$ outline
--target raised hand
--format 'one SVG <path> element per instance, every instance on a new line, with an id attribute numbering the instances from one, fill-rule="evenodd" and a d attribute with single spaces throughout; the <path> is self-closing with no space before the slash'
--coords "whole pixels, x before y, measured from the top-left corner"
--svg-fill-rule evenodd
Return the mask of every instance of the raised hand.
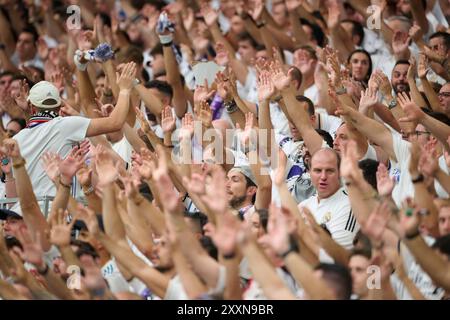
<path id="1" fill-rule="evenodd" d="M 380 163 L 377 170 L 376 174 L 377 182 L 377 190 L 380 196 L 390 196 L 395 186 L 395 178 L 389 176 L 389 173 L 386 167 L 383 163 Z"/>
<path id="2" fill-rule="evenodd" d="M 405 92 L 403 92 L 398 94 L 397 99 L 399 105 L 402 109 L 405 114 L 405 117 L 400 118 L 399 121 L 402 122 L 406 122 L 411 121 L 418 122 L 423 118 L 425 117 L 425 113 L 411 100 Z"/>
<path id="3" fill-rule="evenodd" d="M 29 90 L 28 82 L 26 80 L 22 80 L 20 84 L 20 86 L 19 90 L 17 94 L 14 98 L 15 103 L 24 111 L 28 111 L 29 107 L 27 99 L 28 98 Z"/>
<path id="4" fill-rule="evenodd" d="M 226 176 L 225 172 L 222 167 L 218 165 L 215 165 L 210 169 L 211 177 L 208 187 L 205 193 L 201 196 L 201 200 L 213 211 L 217 213 L 222 213 L 226 211 L 228 207 L 227 191 L 226 184 Z"/>
<path id="5" fill-rule="evenodd" d="M 3 142 L 3 147 L 0 147 L 0 152 L 13 159 L 20 159 L 21 157 L 20 150 L 18 144 L 19 143 L 15 140 L 10 138 L 9 139 L 5 139 Z"/>
<path id="6" fill-rule="evenodd" d="M 419 59 L 417 71 L 419 79 L 425 79 L 428 72 L 430 70 L 428 57 L 423 53 L 419 53 Z"/>
<path id="7" fill-rule="evenodd" d="M 372 241 L 376 243 L 380 243 L 382 239 L 383 234 L 386 229 L 389 219 L 391 215 L 391 211 L 387 201 L 382 202 L 384 203 L 378 203 L 372 211 L 365 223 L 361 225 L 362 230 Z"/>
<path id="8" fill-rule="evenodd" d="M 174 132 L 175 128 L 176 122 L 172 112 L 172 108 L 168 105 L 166 106 L 165 106 L 161 114 L 161 126 L 164 133 Z"/>
<path id="9" fill-rule="evenodd" d="M 98 236 L 101 233 L 98 223 L 97 217 L 94 211 L 88 207 L 84 207 L 83 205 L 79 204 L 76 217 L 80 220 L 84 221 L 87 227 L 90 234 L 94 236 Z"/>
<path id="10" fill-rule="evenodd" d="M 411 39 L 406 32 L 398 31 L 396 33 L 395 31 L 392 41 L 392 48 L 395 55 L 403 55 L 408 49 Z"/>
<path id="11" fill-rule="evenodd" d="M 62 182 L 66 184 L 70 184 L 73 177 L 76 173 L 82 166 L 84 164 L 84 160 L 85 156 L 89 149 L 84 149 L 80 147 L 76 146 L 71 151 L 67 157 L 59 163 L 59 171 L 61 175 Z"/>
<path id="12" fill-rule="evenodd" d="M 231 91 L 229 78 L 225 76 L 226 75 L 222 72 L 218 72 L 216 75 L 215 81 L 217 86 L 217 92 L 220 97 L 225 101 L 230 97 Z"/>
<path id="13" fill-rule="evenodd" d="M 249 112 L 245 114 L 245 126 L 244 130 L 240 133 L 240 138 L 242 146 L 246 147 L 249 143 L 253 144 L 256 143 L 256 134 L 254 130 L 255 126 L 255 118 L 253 113 Z"/>
<path id="14" fill-rule="evenodd" d="M 423 33 L 421 27 L 416 23 L 414 23 L 414 24 L 409 30 L 408 34 L 411 39 L 415 42 L 418 43 L 418 42 L 423 40 Z"/>
<path id="15" fill-rule="evenodd" d="M 151 131 L 151 129 L 149 123 L 144 114 L 138 107 L 135 107 L 136 116 L 139 122 L 140 126 L 144 133 L 147 133 Z"/>
<path id="16" fill-rule="evenodd" d="M 228 212 L 221 215 L 221 223 L 217 227 L 214 232 L 211 233 L 211 237 L 214 243 L 222 255 L 233 255 L 236 251 L 237 239 L 237 235 L 239 228 L 239 221 L 233 216 Z"/>
<path id="17" fill-rule="evenodd" d="M 392 95 L 392 87 L 388 77 L 380 70 L 377 70 L 376 72 L 376 76 L 378 80 L 379 85 L 379 89 L 382 95 L 386 97 L 391 97 Z"/>
<path id="18" fill-rule="evenodd" d="M 399 213 L 399 225 L 400 237 L 404 237 L 406 235 L 411 235 L 418 232 L 420 224 L 422 219 L 420 214 L 421 210 L 417 206 L 411 198 L 407 198 L 403 203 L 403 206 Z"/>
<path id="19" fill-rule="evenodd" d="M 100 146 L 97 146 L 97 150 L 95 158 L 96 171 L 101 174 L 98 175 L 99 180 L 98 184 L 101 186 L 105 186 L 117 180 L 119 174 L 117 166 L 114 165 L 114 162 L 110 154 Z"/>
<path id="20" fill-rule="evenodd" d="M 343 148 L 341 165 L 340 168 L 340 172 L 341 176 L 345 178 L 346 180 L 353 181 L 358 178 L 358 173 L 360 174 L 361 172 L 358 166 L 358 161 L 356 143 L 354 140 L 350 140 L 344 148 Z"/>
<path id="21" fill-rule="evenodd" d="M 16 247 L 13 249 L 23 260 L 36 266 L 40 270 L 45 269 L 45 262 L 43 258 L 44 253 L 41 244 L 41 234 L 37 232 L 35 240 L 32 238 L 26 227 L 20 227 L 16 234 L 17 239 L 19 240 L 22 246 L 22 250 Z"/>
<path id="22" fill-rule="evenodd" d="M 275 90 L 274 85 L 271 79 L 269 72 L 265 70 L 262 70 L 259 74 L 258 83 L 257 81 L 258 95 L 258 99 L 259 101 L 270 100 L 273 95 L 275 94 Z"/>
<path id="23" fill-rule="evenodd" d="M 77 171 L 76 175 L 78 182 L 83 186 L 91 186 L 92 184 L 92 175 L 93 169 L 91 168 L 86 167 L 82 167 Z"/>
<path id="24" fill-rule="evenodd" d="M 194 119 L 191 113 L 186 113 L 182 120 L 182 124 L 179 135 L 180 140 L 191 140 L 194 133 Z"/>
<path id="25" fill-rule="evenodd" d="M 64 211 L 64 210 L 60 208 L 57 213 L 55 218 L 55 222 L 52 226 L 50 233 L 50 242 L 60 248 L 62 247 L 66 247 L 70 245 L 71 235 L 71 231 L 74 224 L 76 220 L 76 214 L 72 219 L 70 223 L 67 223 L 67 216 Z"/>
<path id="26" fill-rule="evenodd" d="M 415 75 L 417 71 L 417 64 L 416 60 L 412 55 L 409 60 L 409 64 L 410 64 L 408 68 L 407 77 L 410 80 L 415 81 Z"/>
<path id="27" fill-rule="evenodd" d="M 198 195 L 204 195 L 206 192 L 206 177 L 207 173 L 206 171 L 201 174 L 197 173 L 192 173 L 191 177 L 189 178 L 185 176 L 183 178 L 183 183 L 186 188 L 187 188 L 189 193 L 194 193 Z"/>
<path id="28" fill-rule="evenodd" d="M 285 0 L 286 7 L 289 12 L 291 12 L 297 10 L 297 8 L 301 6 L 303 2 L 303 0 Z"/>
<path id="29" fill-rule="evenodd" d="M 206 128 L 211 128 L 212 126 L 212 112 L 210 107 L 207 101 L 203 100 L 200 104 L 198 112 L 197 117 L 201 122 L 203 127 Z"/>
<path id="30" fill-rule="evenodd" d="M 378 101 L 376 91 L 373 90 L 369 88 L 364 91 L 361 91 L 361 98 L 359 104 L 359 108 L 360 112 L 364 113 L 372 107 L 377 104 Z"/>
<path id="31" fill-rule="evenodd" d="M 268 233 L 266 239 L 262 240 L 267 244 L 278 254 L 280 255 L 286 252 L 289 248 L 289 233 L 287 217 L 282 213 L 282 209 L 277 207 L 273 204 L 271 204 L 269 209 L 270 215 L 269 213 L 268 229 Z"/>
<path id="32" fill-rule="evenodd" d="M 216 23 L 217 23 L 218 17 L 218 12 L 217 12 L 211 7 L 209 3 L 204 3 L 201 8 L 201 13 L 203 17 L 206 24 L 207 25 L 211 27 L 212 26 Z"/>
<path id="33" fill-rule="evenodd" d="M 439 167 L 437 152 L 435 148 L 430 152 L 425 152 L 421 153 L 418 166 L 419 166 L 419 171 L 428 177 L 435 177 L 440 168 Z"/>
<path id="34" fill-rule="evenodd" d="M 276 89 L 281 91 L 289 88 L 291 82 L 291 78 L 287 75 L 284 72 L 280 63 L 276 61 L 273 61 L 270 65 L 270 70 L 272 83 L 275 85 Z"/>
<path id="35" fill-rule="evenodd" d="M 207 80 L 205 78 L 205 84 L 202 86 L 197 86 L 194 92 L 194 105 L 197 105 L 201 103 L 201 101 L 210 99 L 214 96 L 215 92 L 215 90 L 211 90 L 209 87 Z"/>
<path id="36" fill-rule="evenodd" d="M 253 1 L 253 8 L 248 12 L 249 14 L 255 22 L 257 22 L 261 19 L 265 6 L 265 5 L 263 2 L 263 0 L 257 0 Z"/>
<path id="37" fill-rule="evenodd" d="M 117 76 L 117 85 L 119 86 L 120 90 L 129 90 L 132 88 L 133 80 L 135 79 L 136 75 L 136 65 L 134 62 L 130 62 L 126 64 L 125 64 L 120 75 L 121 76 Z"/>
<path id="38" fill-rule="evenodd" d="M 59 165 L 62 160 L 60 156 L 56 153 L 51 152 L 47 151 L 41 157 L 41 159 L 44 170 L 50 179 L 51 181 L 55 183 L 60 174 L 59 167 Z"/>

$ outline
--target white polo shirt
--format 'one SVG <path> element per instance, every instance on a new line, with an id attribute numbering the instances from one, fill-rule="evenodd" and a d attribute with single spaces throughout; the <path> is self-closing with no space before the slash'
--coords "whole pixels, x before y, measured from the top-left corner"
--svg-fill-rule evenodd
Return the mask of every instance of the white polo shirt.
<path id="1" fill-rule="evenodd" d="M 347 193 L 344 188 L 340 188 L 338 191 L 328 198 L 319 200 L 317 194 L 300 203 L 299 207 L 305 207 L 309 209 L 314 217 L 317 223 L 321 224 L 325 224 L 327 228 L 330 232 L 333 239 L 335 241 L 340 245 L 347 249 L 352 249 L 353 245 L 353 240 L 360 227 L 353 214 Z"/>

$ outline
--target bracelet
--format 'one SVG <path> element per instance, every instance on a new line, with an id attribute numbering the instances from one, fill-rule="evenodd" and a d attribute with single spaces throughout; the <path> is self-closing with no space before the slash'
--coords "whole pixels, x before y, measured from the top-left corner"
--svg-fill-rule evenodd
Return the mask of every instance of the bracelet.
<path id="1" fill-rule="evenodd" d="M 91 194 L 96 190 L 94 188 L 91 184 L 87 189 L 86 191 L 83 186 L 82 190 L 83 188 L 83 191 L 84 195 L 87 196 Z"/>
<path id="2" fill-rule="evenodd" d="M 424 177 L 423 174 L 419 174 L 417 177 L 411 180 L 413 184 L 419 183 L 424 181 Z"/>
<path id="3" fill-rule="evenodd" d="M 164 46 L 171 46 L 171 45 L 173 41 L 173 35 L 171 34 L 167 34 L 169 35 L 159 35 L 160 43 Z"/>
<path id="4" fill-rule="evenodd" d="M 59 178 L 59 184 L 64 187 L 68 189 L 71 189 L 72 185 L 70 184 L 68 185 L 63 183 L 61 178 L 60 180 Z"/>
<path id="5" fill-rule="evenodd" d="M 266 24 L 266 22 L 264 21 L 260 21 L 262 22 L 257 22 L 256 25 L 258 29 L 259 29 L 265 26 Z"/>
<path id="6" fill-rule="evenodd" d="M 229 101 L 231 102 L 225 102 L 224 105 L 226 112 L 230 114 L 233 113 L 238 110 L 238 107 L 235 101 L 233 100 Z"/>
<path id="7" fill-rule="evenodd" d="M 5 179 L 4 181 L 5 183 L 13 181 L 15 181 L 15 180 L 14 176 L 13 178 L 7 180 Z"/>
<path id="8" fill-rule="evenodd" d="M 345 94 L 347 93 L 347 89 L 345 87 L 341 87 L 341 88 L 336 89 L 336 94 L 339 95 Z"/>
<path id="9" fill-rule="evenodd" d="M 230 260 L 236 257 L 236 253 L 234 252 L 226 254 L 224 254 L 222 255 L 223 259 L 228 260 Z"/>
<path id="10" fill-rule="evenodd" d="M 420 236 L 420 231 L 417 229 L 414 233 L 410 234 L 405 234 L 405 239 L 410 240 L 411 240 L 419 236 Z"/>
<path id="11" fill-rule="evenodd" d="M 285 259 L 290 253 L 294 252 L 299 253 L 300 249 L 297 243 L 292 235 L 289 235 L 289 248 L 284 252 L 278 255 L 280 258 Z"/>
<path id="12" fill-rule="evenodd" d="M 48 273 L 49 269 L 48 265 L 46 263 L 45 265 L 45 269 L 43 270 L 42 271 L 37 268 L 38 269 L 36 269 L 39 274 L 44 276 Z"/>
<path id="13" fill-rule="evenodd" d="M 26 160 L 23 158 L 21 158 L 19 162 L 14 162 L 13 160 L 13 168 L 16 169 L 23 167 L 26 163 Z"/>

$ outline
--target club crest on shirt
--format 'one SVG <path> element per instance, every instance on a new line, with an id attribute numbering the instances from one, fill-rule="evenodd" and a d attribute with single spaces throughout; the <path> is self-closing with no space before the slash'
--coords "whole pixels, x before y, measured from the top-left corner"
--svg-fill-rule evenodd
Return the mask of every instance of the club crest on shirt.
<path id="1" fill-rule="evenodd" d="M 330 221 L 331 219 L 331 212 L 327 212 L 323 217 L 322 222 L 322 224 L 324 224 Z"/>

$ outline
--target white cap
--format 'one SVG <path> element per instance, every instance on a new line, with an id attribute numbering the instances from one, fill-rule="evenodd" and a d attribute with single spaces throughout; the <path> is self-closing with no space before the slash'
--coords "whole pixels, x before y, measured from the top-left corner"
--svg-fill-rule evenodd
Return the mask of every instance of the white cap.
<path id="1" fill-rule="evenodd" d="M 58 89 L 51 83 L 47 81 L 40 81 L 31 88 L 29 92 L 28 100 L 35 106 L 39 108 L 46 109 L 53 109 L 59 107 L 61 104 L 61 100 Z M 57 102 L 54 104 L 45 104 L 44 102 L 49 99 L 53 99 Z"/>

